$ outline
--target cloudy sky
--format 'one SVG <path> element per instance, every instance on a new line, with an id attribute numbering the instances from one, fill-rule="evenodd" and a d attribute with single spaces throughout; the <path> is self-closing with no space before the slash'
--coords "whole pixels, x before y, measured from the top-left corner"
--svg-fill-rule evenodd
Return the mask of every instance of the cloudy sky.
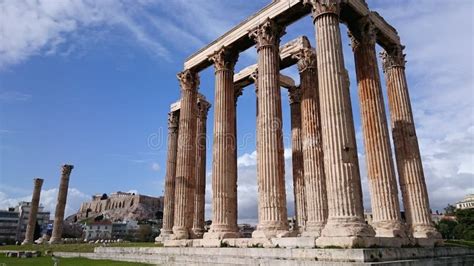
<path id="1" fill-rule="evenodd" d="M 32 179 L 39 176 L 45 179 L 41 201 L 48 210 L 54 210 L 61 164 L 70 163 L 76 165 L 71 177 L 67 213 L 71 215 L 91 194 L 133 190 L 148 195 L 162 195 L 166 161 L 166 130 L 168 106 L 179 98 L 179 89 L 175 74 L 181 70 L 185 58 L 267 4 L 269 0 L 250 1 L 242 0 L 170 0 L 0 0 L 0 210 L 15 205 L 17 201 L 31 199 Z M 471 0 L 402 0 L 384 1 L 368 0 L 369 7 L 378 12 L 397 29 L 406 48 L 408 81 L 432 209 L 439 210 L 474 191 L 474 152 L 473 21 L 474 5 Z M 254 222 L 257 215 L 256 203 L 255 102 L 253 86 L 246 88 L 238 103 L 239 220 Z M 366 210 L 370 208 L 353 57 L 346 34 L 347 27 L 341 24 L 346 66 L 350 73 L 352 97 Z M 285 148 L 288 212 L 293 215 L 290 126 L 287 92 L 282 90 Z M 310 18 L 306 17 L 288 27 L 282 43 L 306 34 L 314 45 L 314 30 Z M 209 68 L 201 73 L 201 91 L 212 103 L 214 85 L 213 70 Z M 211 149 L 213 140 L 208 137 L 206 216 L 210 218 Z M 237 71 L 257 61 L 255 47 L 240 55 Z M 210 109 L 207 132 L 212 136 L 213 108 Z M 293 67 L 283 71 L 298 81 L 297 69 Z"/>

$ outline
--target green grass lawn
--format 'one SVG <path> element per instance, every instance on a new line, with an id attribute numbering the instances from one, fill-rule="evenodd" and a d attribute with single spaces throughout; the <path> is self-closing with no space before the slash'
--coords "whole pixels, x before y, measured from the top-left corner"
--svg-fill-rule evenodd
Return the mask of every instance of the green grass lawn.
<path id="1" fill-rule="evenodd" d="M 89 266 L 89 265 L 106 266 L 122 266 L 129 265 L 138 266 L 151 265 L 149 264 L 138 263 L 126 262 L 119 262 L 107 260 L 91 260 L 83 258 L 59 258 L 58 257 L 59 261 L 58 265 L 63 266 L 80 266 L 84 265 Z M 0 256 L 0 266 L 3 262 L 7 266 L 31 266 L 49 266 L 53 265 L 52 257 L 48 256 L 41 257 L 35 258 L 7 258 L 2 253 Z"/>
<path id="2" fill-rule="evenodd" d="M 474 248 L 474 241 L 462 240 L 446 240 L 445 243 L 446 246 L 459 247 L 461 247 Z"/>
<path id="3" fill-rule="evenodd" d="M 11 250 L 26 251 L 24 250 L 33 251 L 41 251 L 43 255 L 46 250 L 57 252 L 93 252 L 95 247 L 103 246 L 103 244 L 94 244 L 82 243 L 80 244 L 55 244 L 51 245 L 47 244 L 41 245 L 28 245 L 18 246 L 14 245 L 0 246 L 0 250 Z M 151 242 L 129 242 L 125 243 L 112 243 L 105 245 L 108 247 L 159 247 L 160 245 L 155 244 Z"/>

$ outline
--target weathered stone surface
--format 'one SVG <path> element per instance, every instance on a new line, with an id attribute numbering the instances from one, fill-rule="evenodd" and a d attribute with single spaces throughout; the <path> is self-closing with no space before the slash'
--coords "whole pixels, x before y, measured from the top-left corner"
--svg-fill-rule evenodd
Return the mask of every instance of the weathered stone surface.
<path id="1" fill-rule="evenodd" d="M 403 53 L 403 46 L 395 46 L 390 50 L 382 52 L 383 66 L 386 82 L 388 94 L 392 133 L 400 184 L 407 223 L 414 238 L 437 239 L 436 243 L 441 244 L 441 236 L 436 230 L 432 223 L 431 218 L 428 195 L 423 170 L 417 137 L 412 112 L 405 72 L 405 56 Z M 420 241 L 427 244 L 431 241 Z"/>
<path id="2" fill-rule="evenodd" d="M 32 181 L 34 181 L 34 186 L 31 203 L 31 206 L 25 236 L 24 242 L 23 240 L 22 245 L 27 244 L 32 244 L 34 240 L 34 232 L 36 224 L 37 216 L 38 209 L 39 205 L 41 190 L 42 185 L 44 180 L 39 178 L 36 178 Z"/>
<path id="3" fill-rule="evenodd" d="M 295 213 L 296 221 L 293 230 L 298 233 L 300 233 L 304 230 L 306 221 L 306 202 L 305 193 L 303 151 L 301 120 L 302 120 L 301 113 L 301 89 L 297 87 L 293 87 L 288 90 L 290 103 L 291 117 L 292 152 L 293 187 L 294 193 Z"/>
<path id="4" fill-rule="evenodd" d="M 196 185 L 194 203 L 194 214 L 192 231 L 193 233 L 192 238 L 202 238 L 205 231 L 205 201 L 206 179 L 206 146 L 207 116 L 209 109 L 211 106 L 205 99 L 198 99 L 197 105 L 197 126 L 196 133 L 197 131 L 196 140 L 196 168 L 195 172 L 196 178 Z"/>
<path id="5" fill-rule="evenodd" d="M 352 247 L 356 246 L 367 247 L 372 245 L 372 240 L 375 232 L 364 222 L 361 185 L 353 118 L 349 90 L 349 79 L 344 64 L 339 22 L 338 8 L 331 5 L 339 5 L 339 1 L 335 0 L 326 1 L 312 1 L 315 21 L 318 61 L 317 59 L 318 79 L 321 108 L 322 139 L 323 143 L 328 205 L 328 220 L 317 241 L 317 246 L 341 246 Z"/>
<path id="6" fill-rule="evenodd" d="M 62 174 L 60 179 L 60 183 L 57 202 L 53 227 L 51 239 L 48 241 L 52 244 L 61 242 L 61 238 L 63 226 L 64 214 L 66 205 L 68 189 L 69 184 L 69 180 L 71 172 L 74 167 L 73 165 L 68 165 L 66 164 L 62 166 Z"/>
<path id="7" fill-rule="evenodd" d="M 327 220 L 327 199 L 322 140 L 321 131 L 321 119 L 319 98 L 318 79 L 316 64 L 317 63 L 315 51 L 310 48 L 306 48 L 293 55 L 298 59 L 297 63 L 300 74 L 300 78 L 302 94 L 301 105 L 302 134 L 305 188 L 307 220 L 305 226 L 304 236 L 309 236 L 318 237 Z"/>
<path id="8" fill-rule="evenodd" d="M 372 22 L 365 17 L 360 20 L 357 24 L 352 25 L 350 35 L 352 42 L 352 46 L 354 53 L 358 86 L 365 151 L 369 185 L 371 196 L 371 205 L 373 217 L 372 225 L 376 232 L 376 237 L 395 237 L 400 239 L 400 241 L 406 242 L 406 237 L 405 228 L 402 226 L 396 179 L 390 143 L 384 103 L 379 74 L 375 49 L 376 33 L 375 27 Z"/>
<path id="9" fill-rule="evenodd" d="M 177 160 L 175 186 L 175 206 L 173 232 L 172 239 L 185 239 L 189 238 L 192 232 L 192 228 L 194 211 L 195 170 L 196 157 L 196 109 L 197 91 L 199 84 L 199 78 L 198 74 L 188 70 L 178 73 L 178 78 L 180 82 L 181 90 L 181 99 L 178 140 Z"/>
<path id="10" fill-rule="evenodd" d="M 168 114 L 168 140 L 167 161 L 165 183 L 165 194 L 164 198 L 163 219 L 163 224 L 162 228 L 160 232 L 160 236 L 155 240 L 162 241 L 169 238 L 172 232 L 174 221 L 175 187 L 176 163 L 177 156 L 178 140 L 179 118 L 179 110 L 173 111 Z"/>
<path id="11" fill-rule="evenodd" d="M 224 47 L 216 52 L 210 59 L 214 62 L 216 79 L 215 100 L 213 158 L 212 181 L 212 223 L 209 232 L 204 235 L 204 238 L 215 238 L 220 239 L 226 237 L 238 237 L 237 216 L 237 168 L 235 167 L 237 163 L 235 137 L 236 130 L 235 100 L 235 93 L 233 80 L 234 72 L 234 67 L 237 60 L 237 54 L 233 50 Z"/>
<path id="12" fill-rule="evenodd" d="M 249 36 L 254 39 L 257 44 L 258 60 L 258 88 L 257 149 L 258 159 L 257 163 L 259 195 L 258 214 L 258 221 L 257 230 L 253 232 L 253 236 L 258 238 L 265 237 L 285 236 L 288 235 L 288 228 L 284 171 L 282 120 L 281 100 L 279 80 L 279 50 L 280 36 L 284 33 L 284 29 L 278 26 L 274 21 L 267 19 L 260 25 L 250 32 Z"/>

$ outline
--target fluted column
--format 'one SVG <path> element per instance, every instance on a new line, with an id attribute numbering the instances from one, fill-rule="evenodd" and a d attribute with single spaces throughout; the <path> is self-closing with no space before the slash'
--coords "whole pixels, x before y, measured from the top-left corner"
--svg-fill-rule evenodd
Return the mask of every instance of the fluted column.
<path id="1" fill-rule="evenodd" d="M 196 152 L 196 183 L 194 205 L 194 214 L 192 232 L 193 230 L 193 238 L 202 238 L 205 231 L 205 202 L 206 180 L 206 150 L 207 130 L 206 128 L 208 111 L 211 106 L 208 102 L 203 99 L 198 99 L 197 107 Z"/>
<path id="2" fill-rule="evenodd" d="M 34 187 L 32 196 L 31 205 L 25 236 L 25 238 L 23 242 L 22 241 L 22 245 L 27 244 L 32 244 L 34 240 L 34 233 L 36 225 L 38 209 L 39 205 L 41 189 L 44 180 L 39 178 L 36 178 L 32 181 L 34 181 Z"/>
<path id="3" fill-rule="evenodd" d="M 432 223 L 427 190 L 416 132 L 413 118 L 411 105 L 405 73 L 405 56 L 403 53 L 404 46 L 394 46 L 393 48 L 382 53 L 383 67 L 387 86 L 392 133 L 400 184 L 407 223 L 411 232 L 415 238 L 441 239 L 441 235 L 436 230 Z"/>
<path id="4" fill-rule="evenodd" d="M 232 48 L 224 47 L 214 53 L 210 60 L 214 62 L 216 82 L 215 96 L 214 133 L 212 183 L 213 194 L 212 205 L 212 223 L 209 232 L 205 234 L 204 238 L 233 238 L 238 236 L 236 200 L 237 202 L 237 178 L 236 167 L 237 161 L 235 149 L 235 94 L 233 80 L 234 72 L 234 68 L 238 55 Z"/>
<path id="5" fill-rule="evenodd" d="M 50 241 L 51 244 L 60 243 L 63 229 L 64 214 L 66 205 L 68 189 L 69 184 L 70 174 L 74 166 L 66 164 L 62 166 L 62 174 L 60 180 L 60 184 L 59 188 L 54 221 L 52 235 Z"/>
<path id="6" fill-rule="evenodd" d="M 162 241 L 168 239 L 173 232 L 172 230 L 174 221 L 175 188 L 176 162 L 177 157 L 178 139 L 179 117 L 179 111 L 175 111 L 168 114 L 168 140 L 167 161 L 165 183 L 164 208 L 163 211 L 163 224 L 160 235 L 157 239 L 157 241 Z"/>
<path id="7" fill-rule="evenodd" d="M 365 147 L 365 152 L 373 218 L 372 226 L 374 227 L 377 237 L 394 237 L 405 238 L 406 235 L 402 226 L 401 221 L 400 207 L 398 200 L 398 192 L 386 117 L 385 109 L 378 68 L 375 48 L 376 40 L 376 31 L 375 27 L 368 17 L 364 17 L 357 22 L 350 25 L 351 30 L 349 34 L 352 41 L 352 48 L 354 52 L 359 97 L 361 112 L 362 128 Z"/>
<path id="8" fill-rule="evenodd" d="M 234 102 L 235 112 L 234 127 L 234 131 L 235 143 L 234 141 L 235 148 L 234 155 L 236 159 L 236 163 L 234 165 L 236 176 L 236 180 L 239 180 L 238 179 L 238 165 L 237 161 L 238 155 L 238 148 L 237 127 L 237 103 L 238 99 L 243 93 L 243 87 L 234 87 Z M 237 196 L 237 200 L 234 201 L 234 208 L 236 212 L 236 218 L 238 222 L 238 184 L 235 189 Z M 235 182 L 238 183 L 237 181 Z"/>
<path id="9" fill-rule="evenodd" d="M 322 230 L 326 222 L 328 213 L 325 175 L 324 170 L 324 161 L 321 131 L 321 120 L 318 85 L 318 75 L 316 67 L 317 60 L 315 50 L 306 48 L 293 55 L 298 59 L 297 64 L 300 75 L 302 95 L 301 108 L 303 154 L 304 170 L 304 177 L 306 200 L 306 206 L 307 218 L 304 236 L 320 236 Z"/>
<path id="10" fill-rule="evenodd" d="M 254 39 L 257 44 L 258 60 L 258 123 L 257 127 L 258 141 L 257 153 L 258 157 L 258 174 L 259 202 L 258 206 L 259 212 L 259 222 L 257 226 L 257 230 L 253 232 L 253 237 L 279 237 L 289 235 L 288 228 L 284 171 L 284 167 L 282 127 L 282 119 L 281 100 L 279 80 L 279 49 L 280 37 L 284 32 L 283 28 L 277 25 L 274 21 L 268 19 L 255 29 L 250 32 L 250 37 Z"/>
<path id="11" fill-rule="evenodd" d="M 376 233 L 364 222 L 361 185 L 354 126 L 349 89 L 349 80 L 347 71 L 344 66 L 339 22 L 340 0 L 306 0 L 305 2 L 312 4 L 314 21 L 316 28 L 317 56 L 318 81 L 320 94 L 321 112 L 322 136 L 328 205 L 328 220 L 317 241 L 317 246 L 327 246 L 331 245 L 351 247 L 356 246 L 369 246 L 373 244 L 373 237 Z"/>
<path id="12" fill-rule="evenodd" d="M 293 184 L 294 201 L 296 221 L 293 230 L 299 234 L 303 231 L 306 220 L 306 208 L 305 191 L 304 180 L 302 143 L 301 120 L 301 90 L 297 87 L 293 87 L 288 90 L 289 94 L 290 109 L 291 115 L 291 126 L 292 148 L 292 162 Z"/>
<path id="13" fill-rule="evenodd" d="M 194 204 L 196 149 L 196 108 L 197 92 L 199 84 L 199 79 L 198 74 L 189 70 L 185 70 L 177 75 L 180 82 L 181 90 L 181 100 L 179 124 L 178 135 L 178 143 L 175 184 L 175 203 L 173 233 L 171 239 L 187 239 L 191 236 L 194 210 Z"/>

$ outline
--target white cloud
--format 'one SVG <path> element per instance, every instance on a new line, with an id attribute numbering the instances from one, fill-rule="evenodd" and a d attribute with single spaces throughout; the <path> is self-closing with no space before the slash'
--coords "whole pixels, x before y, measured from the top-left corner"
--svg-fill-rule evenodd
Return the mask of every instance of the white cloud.
<path id="1" fill-rule="evenodd" d="M 78 211 L 80 206 L 82 202 L 90 200 L 90 196 L 82 192 L 75 188 L 69 188 L 65 212 L 65 217 L 74 213 Z M 49 211 L 53 219 L 56 206 L 58 190 L 56 187 L 52 189 L 44 190 L 41 191 L 40 204 L 44 206 L 46 211 Z M 7 193 L 3 191 L 0 191 L 0 209 L 6 209 L 9 207 L 15 207 L 21 201 L 31 201 L 31 195 L 20 196 L 15 198 L 9 197 Z"/>
<path id="2" fill-rule="evenodd" d="M 160 171 L 161 168 L 159 164 L 155 162 L 154 161 L 151 165 L 151 169 L 154 171 Z"/>

